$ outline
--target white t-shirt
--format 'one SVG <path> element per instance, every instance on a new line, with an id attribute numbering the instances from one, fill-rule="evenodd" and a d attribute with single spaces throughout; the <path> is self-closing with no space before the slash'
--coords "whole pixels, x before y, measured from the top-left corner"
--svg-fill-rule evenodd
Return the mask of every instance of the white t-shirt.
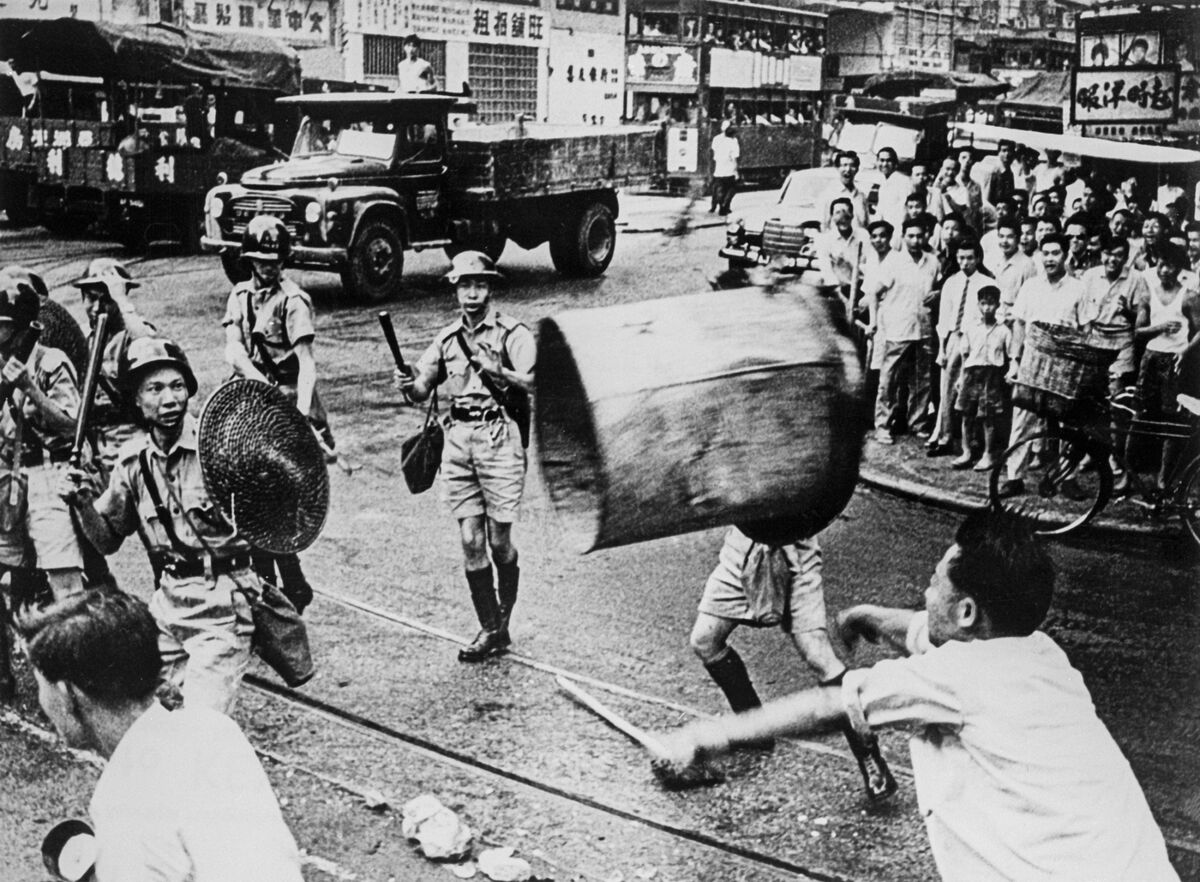
<path id="1" fill-rule="evenodd" d="M 736 177 L 738 170 L 738 160 L 740 156 L 740 146 L 737 139 L 724 134 L 719 134 L 712 139 L 711 146 L 713 158 L 713 177 Z"/>
<path id="2" fill-rule="evenodd" d="M 302 882 L 297 846 L 280 813 L 278 802 L 256 755 L 236 723 L 224 715 L 204 708 L 168 711 L 156 702 L 125 733 L 100 778 L 89 806 L 97 841 L 96 876 L 103 882 Z"/>
<path id="3" fill-rule="evenodd" d="M 435 89 L 436 83 L 434 72 L 431 65 L 427 60 L 420 58 L 412 59 L 402 58 L 398 63 L 398 82 L 397 91 L 406 93 L 431 91 Z"/>
<path id="4" fill-rule="evenodd" d="M 1065 324 L 1073 323 L 1075 306 L 1084 293 L 1083 285 L 1079 280 L 1066 274 L 1056 283 L 1049 282 L 1045 275 L 1037 275 L 1023 283 L 1016 296 L 1011 317 L 1027 324 L 1034 322 Z"/>
<path id="5" fill-rule="evenodd" d="M 939 873 L 945 880 L 1048 882 L 1174 882 L 1179 878 L 1169 863 L 1164 841 L 1131 768 L 1099 717 L 1081 675 L 1046 633 L 929 646 L 926 613 L 917 613 L 909 632 L 910 658 L 888 660 L 846 674 L 841 694 L 850 719 L 858 728 L 905 726 L 913 730 L 910 745 L 917 797 Z"/>

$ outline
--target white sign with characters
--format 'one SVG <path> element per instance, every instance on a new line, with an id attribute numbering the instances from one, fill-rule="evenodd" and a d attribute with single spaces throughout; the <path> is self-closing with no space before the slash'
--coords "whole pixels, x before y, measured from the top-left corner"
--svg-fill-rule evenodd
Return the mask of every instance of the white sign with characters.
<path id="1" fill-rule="evenodd" d="M 1132 69 L 1125 68 L 1075 69 L 1072 76 L 1071 106 L 1073 123 L 1122 122 L 1171 122 L 1175 117 L 1179 94 L 1179 71 L 1173 67 Z"/>
<path id="2" fill-rule="evenodd" d="M 189 25 L 199 30 L 224 33 L 249 33 L 274 37 L 290 44 L 308 43 L 321 44 L 328 43 L 330 31 L 330 0 L 268 0 L 264 2 L 239 0 L 185 0 L 184 7 Z"/>

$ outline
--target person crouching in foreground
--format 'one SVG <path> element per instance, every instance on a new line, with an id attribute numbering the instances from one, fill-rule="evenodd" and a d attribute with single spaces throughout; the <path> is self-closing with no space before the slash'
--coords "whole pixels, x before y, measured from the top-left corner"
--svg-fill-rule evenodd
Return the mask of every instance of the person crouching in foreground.
<path id="1" fill-rule="evenodd" d="M 910 727 L 915 786 L 937 868 L 944 879 L 1093 880 L 1177 880 L 1160 832 L 1126 758 L 1098 717 L 1083 679 L 1054 641 L 1038 629 L 1051 604 L 1055 574 L 1052 560 L 1024 522 L 1006 514 L 988 511 L 969 515 L 941 559 L 925 592 L 924 612 L 860 605 L 841 612 L 837 621 L 844 641 L 882 642 L 908 656 L 847 672 L 840 687 L 818 688 L 792 694 L 746 713 L 695 722 L 675 732 L 661 734 L 662 753 L 653 760 L 659 775 L 677 774 L 700 760 L 764 738 L 835 731 L 848 721 L 864 734 L 883 727 Z"/>
<path id="2" fill-rule="evenodd" d="M 94 790 L 89 809 L 96 837 L 95 880 L 106 882 L 155 879 L 164 882 L 301 882 L 298 848 L 284 821 L 271 786 L 250 744 L 233 720 L 204 707 L 168 711 L 155 698 L 161 664 L 158 646 L 158 626 L 144 602 L 118 591 L 92 592 L 73 597 L 21 619 L 20 628 L 38 687 L 40 705 L 69 746 L 96 751 L 108 761 Z"/>

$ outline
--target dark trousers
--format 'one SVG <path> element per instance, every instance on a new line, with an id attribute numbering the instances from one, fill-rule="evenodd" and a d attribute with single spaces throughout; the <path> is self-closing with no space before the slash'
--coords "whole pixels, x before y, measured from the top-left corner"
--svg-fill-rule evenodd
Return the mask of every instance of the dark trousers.
<path id="1" fill-rule="evenodd" d="M 737 177 L 713 177 L 712 200 L 710 210 L 716 210 L 722 215 L 729 215 L 732 198 L 736 193 Z"/>

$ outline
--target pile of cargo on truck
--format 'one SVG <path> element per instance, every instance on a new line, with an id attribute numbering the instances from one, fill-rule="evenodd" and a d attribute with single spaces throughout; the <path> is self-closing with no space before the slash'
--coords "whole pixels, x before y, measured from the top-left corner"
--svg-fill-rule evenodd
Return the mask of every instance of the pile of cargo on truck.
<path id="1" fill-rule="evenodd" d="M 155 24 L 135 25 L 73 19 L 39 20 L 4 19 L 0 21 L 0 57 L 9 60 L 8 81 L 16 87 L 0 90 L 0 205 L 13 225 L 40 223 L 57 232 L 79 231 L 95 223 L 134 249 L 153 241 L 172 240 L 194 248 L 198 241 L 203 195 L 222 174 L 232 178 L 279 155 L 276 138 L 286 145 L 291 139 L 287 118 L 276 114 L 274 98 L 301 91 L 298 54 L 275 39 L 246 35 L 228 36 Z"/>
<path id="2" fill-rule="evenodd" d="M 251 216 L 266 213 L 282 218 L 292 235 L 291 263 L 300 267 L 341 273 L 344 290 L 353 298 L 374 303 L 400 294 L 405 251 L 444 248 L 448 254 L 474 248 L 497 258 L 509 240 L 528 250 L 548 242 L 555 268 L 567 276 L 597 276 L 607 268 L 615 250 L 618 189 L 647 187 L 662 165 L 655 128 L 622 126 L 478 125 L 469 120 L 475 106 L 459 95 L 399 94 L 327 94 L 282 98 L 279 105 L 299 109 L 302 116 L 290 160 L 247 171 L 238 182 L 215 186 L 206 197 L 203 248 L 220 254 L 230 278 L 240 278 L 245 271 L 239 260 L 242 235 Z"/>

